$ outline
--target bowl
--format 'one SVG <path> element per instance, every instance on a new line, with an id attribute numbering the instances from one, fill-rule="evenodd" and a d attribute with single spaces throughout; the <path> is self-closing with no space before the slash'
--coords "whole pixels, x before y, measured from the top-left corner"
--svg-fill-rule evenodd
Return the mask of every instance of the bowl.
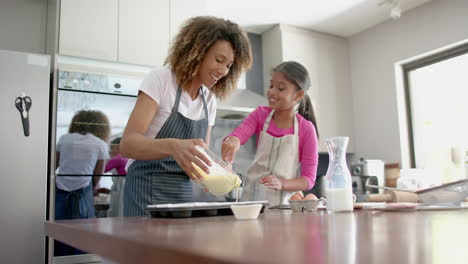
<path id="1" fill-rule="evenodd" d="M 297 212 L 301 212 L 305 211 L 310 212 L 317 211 L 318 209 L 319 203 L 324 203 L 324 198 L 319 198 L 321 199 L 313 200 L 289 200 L 290 208 L 291 206 L 292 211 Z"/>
<path id="2" fill-rule="evenodd" d="M 258 216 L 261 210 L 263 205 L 261 204 L 249 204 L 247 205 L 231 205 L 230 207 L 234 215 L 237 220 L 242 220 L 257 219 Z"/>

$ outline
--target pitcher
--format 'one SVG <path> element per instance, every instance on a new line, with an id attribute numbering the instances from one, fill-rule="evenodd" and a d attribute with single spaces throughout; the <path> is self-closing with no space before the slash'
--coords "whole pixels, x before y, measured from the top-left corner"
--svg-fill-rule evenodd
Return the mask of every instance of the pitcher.
<path id="1" fill-rule="evenodd" d="M 349 138 L 347 137 L 333 137 L 326 139 L 327 148 L 329 153 L 329 166 L 326 174 L 327 186 L 326 194 L 327 202 L 327 212 L 348 211 L 353 211 L 353 199 L 351 175 L 347 166 L 346 159 L 346 150 Z"/>

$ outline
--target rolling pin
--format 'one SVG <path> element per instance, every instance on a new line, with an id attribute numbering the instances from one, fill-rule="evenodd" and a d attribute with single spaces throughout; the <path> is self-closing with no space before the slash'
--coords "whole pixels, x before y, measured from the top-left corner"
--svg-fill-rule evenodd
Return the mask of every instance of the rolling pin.
<path id="1" fill-rule="evenodd" d="M 405 192 L 392 190 L 388 190 L 385 194 L 369 194 L 367 200 L 368 198 L 368 202 L 416 202 L 414 203 L 420 202 L 418 195 L 415 193 Z"/>

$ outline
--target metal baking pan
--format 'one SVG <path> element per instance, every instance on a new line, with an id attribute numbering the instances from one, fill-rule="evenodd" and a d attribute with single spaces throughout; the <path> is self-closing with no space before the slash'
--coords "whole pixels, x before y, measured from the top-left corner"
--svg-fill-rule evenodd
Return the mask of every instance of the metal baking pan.
<path id="1" fill-rule="evenodd" d="M 238 205 L 259 204 L 259 203 L 263 205 L 260 213 L 264 212 L 265 206 L 269 204 L 268 201 L 249 201 L 245 202 L 197 202 L 189 203 L 167 204 L 162 204 L 148 205 L 144 210 L 149 211 L 152 217 L 173 218 L 201 217 L 206 216 L 210 216 L 231 215 L 233 214 L 230 208 L 231 205 Z"/>

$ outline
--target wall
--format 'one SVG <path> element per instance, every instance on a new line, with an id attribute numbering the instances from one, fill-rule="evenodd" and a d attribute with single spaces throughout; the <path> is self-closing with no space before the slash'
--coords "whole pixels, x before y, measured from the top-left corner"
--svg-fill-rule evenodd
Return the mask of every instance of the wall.
<path id="1" fill-rule="evenodd" d="M 46 32 L 46 36 L 45 53 L 51 56 L 51 62 L 55 62 L 55 56 L 58 52 L 59 20 L 59 14 L 60 0 L 47 0 L 47 11 Z M 55 64 L 51 63 L 51 73 L 54 69 L 54 65 Z"/>
<path id="2" fill-rule="evenodd" d="M 2 0 L 0 6 L 0 49 L 10 50 L 35 53 L 45 53 L 46 33 L 47 7 L 47 0 Z"/>
<path id="3" fill-rule="evenodd" d="M 356 140 L 356 156 L 384 159 L 387 163 L 402 162 L 402 155 L 400 145 L 400 138 L 394 65 L 395 63 L 468 38 L 468 0 L 435 0 L 403 14 L 399 20 L 390 20 L 358 34 L 350 38 L 350 56 L 355 140 Z"/>
<path id="4" fill-rule="evenodd" d="M 355 143 L 353 136 L 353 118 L 352 113 L 348 42 L 343 38 L 285 25 L 277 25 L 262 35 L 263 39 L 264 83 L 269 83 L 271 69 L 282 61 L 298 61 L 306 67 L 310 74 L 311 84 L 308 94 L 314 106 L 320 136 L 319 141 L 319 152 L 327 152 L 325 138 L 333 136 L 348 136 L 350 139 L 347 150 L 353 153 Z"/>
<path id="5" fill-rule="evenodd" d="M 264 93 L 265 96 L 267 91 L 267 87 L 269 84 L 271 75 L 271 71 L 274 67 L 282 62 L 283 55 L 283 51 L 281 35 L 280 26 L 274 26 L 262 34 L 262 53 L 263 75 Z"/>
<path id="6" fill-rule="evenodd" d="M 246 84 L 248 89 L 262 95 L 265 88 L 263 81 L 263 76 L 262 53 L 262 42 L 261 35 L 253 33 L 248 33 L 248 35 L 251 45 L 253 59 L 253 63 L 251 68 L 246 74 Z"/>
<path id="7" fill-rule="evenodd" d="M 347 150 L 351 153 L 354 149 L 353 131 L 350 78 L 348 42 L 343 38 L 289 26 L 281 25 L 283 52 L 283 61 L 295 60 L 303 64 L 309 72 L 311 80 L 311 86 L 308 92 L 316 113 L 317 124 L 320 135 L 324 135 L 320 139 L 319 151 L 326 152 L 325 138 L 332 136 L 349 136 L 350 138 Z"/>

